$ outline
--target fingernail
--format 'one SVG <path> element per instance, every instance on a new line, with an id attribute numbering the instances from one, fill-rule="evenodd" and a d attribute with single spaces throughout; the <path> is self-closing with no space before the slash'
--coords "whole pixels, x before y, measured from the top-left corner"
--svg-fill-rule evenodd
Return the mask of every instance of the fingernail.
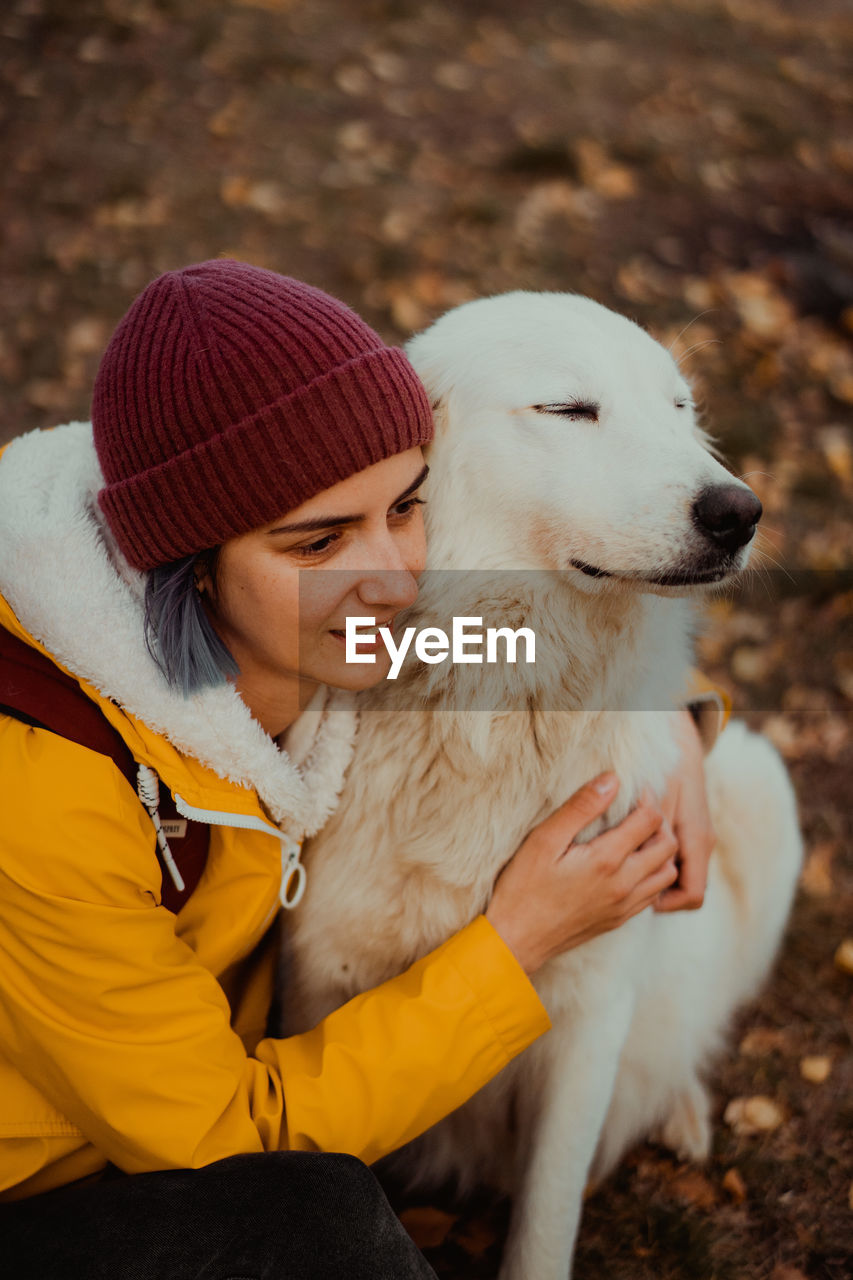
<path id="1" fill-rule="evenodd" d="M 605 795 L 610 793 L 615 790 L 617 778 L 612 774 L 605 774 L 596 779 L 592 784 L 594 790 L 601 795 Z"/>

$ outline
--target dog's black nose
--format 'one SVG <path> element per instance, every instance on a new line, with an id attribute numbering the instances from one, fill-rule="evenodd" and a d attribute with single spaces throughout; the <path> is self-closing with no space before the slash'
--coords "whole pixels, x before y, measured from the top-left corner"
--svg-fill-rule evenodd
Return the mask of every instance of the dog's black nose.
<path id="1" fill-rule="evenodd" d="M 711 485 L 702 490 L 693 503 L 692 512 L 696 525 L 721 548 L 729 552 L 736 551 L 752 539 L 756 525 L 762 514 L 762 504 L 753 492 L 739 485 L 729 484 Z"/>

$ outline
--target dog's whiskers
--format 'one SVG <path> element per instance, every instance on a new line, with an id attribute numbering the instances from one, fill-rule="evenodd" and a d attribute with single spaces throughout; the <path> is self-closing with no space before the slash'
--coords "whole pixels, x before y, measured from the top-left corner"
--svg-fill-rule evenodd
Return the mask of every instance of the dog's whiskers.
<path id="1" fill-rule="evenodd" d="M 722 345 L 722 339 L 711 338 L 695 344 L 682 353 L 677 358 L 677 363 L 680 365 L 682 361 L 687 359 L 693 353 L 700 350 L 706 346 L 715 344 Z"/>
<path id="2" fill-rule="evenodd" d="M 774 595 L 770 585 L 770 571 L 768 567 L 759 563 L 755 565 L 750 565 L 747 570 L 747 576 L 750 586 L 753 581 L 759 582 L 763 588 L 768 601 L 772 603 L 774 599 Z"/>
<path id="3" fill-rule="evenodd" d="M 764 539 L 772 543 L 776 540 L 784 540 L 784 531 L 767 526 L 762 523 L 757 535 L 756 549 L 760 548 L 763 544 Z"/>
<path id="4" fill-rule="evenodd" d="M 753 555 L 759 558 L 759 563 L 755 565 L 750 564 L 749 568 L 760 569 L 770 572 L 764 561 L 769 561 L 772 566 L 784 574 L 792 584 L 796 584 L 796 580 L 792 574 L 788 571 L 782 563 L 774 557 L 762 546 L 757 546 Z"/>
<path id="5" fill-rule="evenodd" d="M 680 339 L 687 331 L 691 326 L 703 317 L 719 309 L 717 308 L 709 308 L 695 316 L 683 327 L 669 345 L 667 349 L 672 353 L 673 348 Z"/>

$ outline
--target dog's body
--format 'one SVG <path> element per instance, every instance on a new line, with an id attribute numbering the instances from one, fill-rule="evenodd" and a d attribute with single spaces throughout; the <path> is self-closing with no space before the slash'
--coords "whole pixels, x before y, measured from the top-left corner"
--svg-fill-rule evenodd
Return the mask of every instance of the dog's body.
<path id="1" fill-rule="evenodd" d="M 648 785 L 659 792 L 677 757 L 672 709 L 683 703 L 691 655 L 692 606 L 681 595 L 693 583 L 719 580 L 743 566 L 746 535 L 724 537 L 700 495 L 741 489 L 711 456 L 693 422 L 688 390 L 669 355 L 635 325 L 587 300 L 568 295 L 515 294 L 467 305 L 448 315 L 410 345 L 410 355 L 438 406 L 429 485 L 429 569 L 478 570 L 478 574 L 428 575 L 406 625 L 450 627 L 451 616 L 482 616 L 487 625 L 531 626 L 537 636 L 536 666 L 447 670 L 407 663 L 397 683 L 362 695 L 361 728 L 341 808 L 306 853 L 310 889 L 291 923 L 288 1030 L 312 1024 L 350 996 L 398 973 L 484 909 L 499 871 L 530 828 L 597 772 L 613 769 L 622 783 L 606 823 L 618 822 Z M 703 1157 L 709 1146 L 708 1100 L 700 1078 L 734 1008 L 756 991 L 770 964 L 786 921 L 801 856 L 792 790 L 780 760 L 765 741 L 732 724 L 707 758 L 707 788 L 718 841 L 702 911 L 642 915 L 549 963 L 534 978 L 554 1028 L 462 1108 L 400 1154 L 416 1181 L 434 1185 L 454 1173 L 464 1188 L 482 1180 L 512 1192 L 516 1203 L 502 1273 L 506 1280 L 566 1280 L 586 1184 L 608 1172 L 630 1143 L 652 1132 L 685 1156 Z M 398 710 L 402 693 L 423 710 Z M 469 692 L 479 710 L 459 709 Z"/>

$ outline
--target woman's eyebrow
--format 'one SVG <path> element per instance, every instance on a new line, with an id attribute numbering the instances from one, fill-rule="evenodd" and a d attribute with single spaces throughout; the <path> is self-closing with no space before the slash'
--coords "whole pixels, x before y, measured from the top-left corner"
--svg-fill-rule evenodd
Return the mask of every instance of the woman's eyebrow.
<path id="1" fill-rule="evenodd" d="M 414 492 L 423 484 L 429 472 L 429 466 L 424 464 L 424 467 L 412 483 L 391 503 L 392 507 L 397 505 Z"/>
<path id="2" fill-rule="evenodd" d="M 334 526 L 340 526 L 355 523 L 363 519 L 363 513 L 352 515 L 330 516 L 318 517 L 275 527 L 267 532 L 267 536 L 295 533 L 314 532 Z M 402 502 L 422 485 L 429 472 L 429 468 L 426 464 L 416 478 L 390 505 L 395 506 Z"/>

